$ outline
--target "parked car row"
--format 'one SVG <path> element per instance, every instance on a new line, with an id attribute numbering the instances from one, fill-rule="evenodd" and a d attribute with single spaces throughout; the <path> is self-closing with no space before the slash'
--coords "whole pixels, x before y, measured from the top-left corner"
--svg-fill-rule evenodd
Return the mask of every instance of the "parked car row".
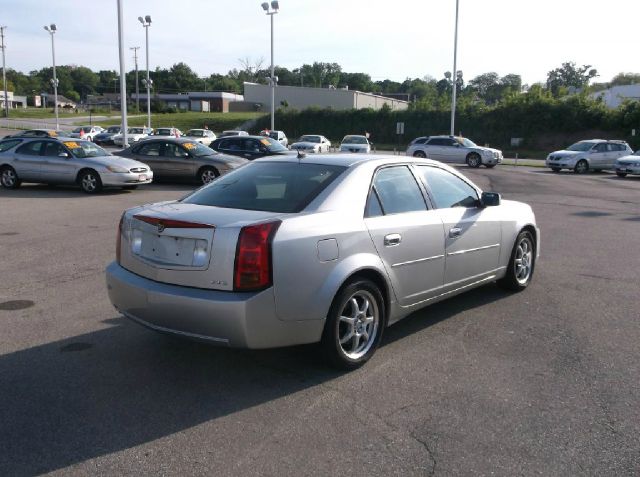
<path id="1" fill-rule="evenodd" d="M 0 141 L 0 183 L 3 187 L 11 189 L 19 187 L 23 181 L 37 183 L 77 185 L 86 193 L 95 193 L 106 187 L 120 187 L 124 189 L 135 189 L 138 185 L 150 183 L 154 179 L 185 180 L 205 184 L 217 177 L 245 164 L 245 159 L 221 154 L 204 145 L 186 138 L 164 137 L 151 137 L 113 155 L 92 142 L 63 136 L 51 137 L 13 137 Z"/>

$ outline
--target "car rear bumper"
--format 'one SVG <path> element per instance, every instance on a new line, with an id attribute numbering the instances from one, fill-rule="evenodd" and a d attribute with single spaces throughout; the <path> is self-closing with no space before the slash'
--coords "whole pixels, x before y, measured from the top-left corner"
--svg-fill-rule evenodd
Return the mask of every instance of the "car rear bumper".
<path id="1" fill-rule="evenodd" d="M 106 279 L 109 298 L 117 310 L 130 319 L 155 330 L 215 344 L 233 347 L 259 349 L 310 343 L 320 341 L 325 320 L 282 321 L 276 316 L 274 296 L 272 288 L 260 292 L 242 293 L 201 289 L 167 284 L 153 281 L 132 273 L 114 262 L 107 267 Z"/>

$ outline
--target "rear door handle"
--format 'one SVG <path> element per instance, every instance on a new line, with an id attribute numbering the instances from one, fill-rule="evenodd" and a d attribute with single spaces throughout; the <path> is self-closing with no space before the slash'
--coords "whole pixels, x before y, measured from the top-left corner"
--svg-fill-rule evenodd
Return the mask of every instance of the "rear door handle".
<path id="1" fill-rule="evenodd" d="M 394 234 L 389 234 L 384 237 L 384 246 L 396 246 L 400 244 L 402 239 L 401 235 L 397 233 L 392 233 Z"/>
<path id="2" fill-rule="evenodd" d="M 453 227 L 455 228 L 451 228 L 449 232 L 449 236 L 450 238 L 454 238 L 459 237 L 462 233 L 462 229 L 457 227 Z"/>

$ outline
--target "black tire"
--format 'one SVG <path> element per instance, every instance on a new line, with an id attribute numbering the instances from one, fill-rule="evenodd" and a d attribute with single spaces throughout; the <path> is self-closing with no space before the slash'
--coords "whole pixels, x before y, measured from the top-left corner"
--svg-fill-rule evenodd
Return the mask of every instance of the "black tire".
<path id="1" fill-rule="evenodd" d="M 209 183 L 216 178 L 220 176 L 219 172 L 216 168 L 212 167 L 204 167 L 199 170 L 198 175 L 198 180 L 201 184 L 205 185 Z"/>
<path id="2" fill-rule="evenodd" d="M 100 176 L 97 172 L 91 169 L 85 169 L 80 172 L 78 176 L 78 182 L 83 192 L 87 194 L 95 194 L 101 191 L 103 186 L 101 181 Z"/>
<path id="3" fill-rule="evenodd" d="M 561 169 L 556 167 L 551 167 L 552 172 L 556 173 L 560 172 Z"/>
<path id="4" fill-rule="evenodd" d="M 426 158 L 427 156 L 425 152 L 418 150 L 419 151 L 415 151 L 413 155 L 415 157 L 422 158 Z"/>
<path id="5" fill-rule="evenodd" d="M 524 290 L 530 283 L 534 273 L 536 256 L 536 246 L 535 241 L 531 233 L 526 230 L 522 230 L 518 235 L 514 244 L 508 265 L 506 275 L 497 282 L 503 288 L 516 292 Z M 528 252 L 528 257 L 523 265 L 524 253 L 523 249 L 525 242 Z M 522 267 L 525 266 L 529 269 L 524 275 Z"/>
<path id="6" fill-rule="evenodd" d="M 129 185 L 127 186 L 123 186 L 122 189 L 125 190 L 134 190 L 138 189 L 138 185 Z"/>
<path id="7" fill-rule="evenodd" d="M 4 188 L 11 189 L 16 189 L 20 186 L 22 181 L 19 178 L 15 170 L 10 166 L 5 166 L 0 169 L 0 183 Z"/>
<path id="8" fill-rule="evenodd" d="M 491 169 L 495 167 L 497 165 L 495 164 L 485 164 L 485 167 L 489 169 Z"/>
<path id="9" fill-rule="evenodd" d="M 584 159 L 582 159 L 577 162 L 574 168 L 574 172 L 578 174 L 583 174 L 588 172 L 589 170 L 589 166 L 588 162 Z"/>
<path id="10" fill-rule="evenodd" d="M 480 155 L 476 153 L 471 153 L 467 155 L 466 161 L 467 165 L 472 168 L 479 168 L 482 163 Z"/>
<path id="11" fill-rule="evenodd" d="M 621 172 L 616 172 L 616 174 L 617 176 L 622 178 L 627 176 L 627 173 Z"/>
<path id="12" fill-rule="evenodd" d="M 386 322 L 384 300 L 378 287 L 371 281 L 363 279 L 351 282 L 342 287 L 334 299 L 327 318 L 321 342 L 321 346 L 325 357 L 332 366 L 345 370 L 352 370 L 358 368 L 368 361 L 375 352 L 380 343 Z M 348 322 L 349 317 L 353 319 L 353 323 Z M 344 349 L 351 346 L 351 352 Z M 357 306 L 352 305 L 354 300 Z"/>

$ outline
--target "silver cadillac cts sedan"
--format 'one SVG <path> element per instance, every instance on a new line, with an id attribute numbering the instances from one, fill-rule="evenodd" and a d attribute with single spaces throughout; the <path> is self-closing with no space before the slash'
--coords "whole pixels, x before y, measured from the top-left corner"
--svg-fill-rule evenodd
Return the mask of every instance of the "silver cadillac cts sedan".
<path id="1" fill-rule="evenodd" d="M 483 192 L 454 168 L 431 160 L 392 156 L 371 156 L 363 154 L 268 158 L 257 160 L 222 177 L 179 200 L 136 207 L 125 211 L 118 227 L 117 258 L 106 270 L 107 289 L 112 303 L 124 316 L 155 330 L 233 347 L 264 348 L 319 342 L 330 363 L 350 370 L 365 363 L 379 346 L 384 328 L 418 309 L 483 284 L 497 281 L 508 290 L 521 291 L 530 284 L 540 247 L 540 234 L 531 207 L 523 203 L 502 200 L 498 193 Z"/>

